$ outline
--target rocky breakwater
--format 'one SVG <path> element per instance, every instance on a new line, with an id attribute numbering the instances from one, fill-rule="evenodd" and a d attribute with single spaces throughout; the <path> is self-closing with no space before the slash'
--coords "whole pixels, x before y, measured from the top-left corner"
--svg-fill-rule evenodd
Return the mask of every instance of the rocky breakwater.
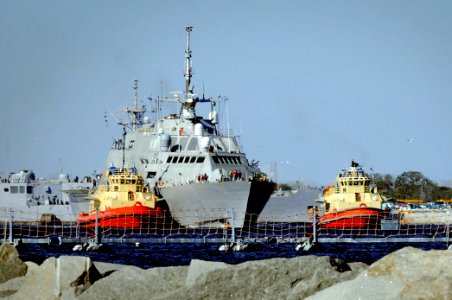
<path id="1" fill-rule="evenodd" d="M 452 250 L 437 250 L 423 251 L 409 246 L 398 251 L 389 254 L 373 264 L 354 279 L 343 282 L 321 291 L 308 298 L 309 299 L 334 299 L 338 300 L 343 299 L 367 299 L 371 300 L 384 299 L 388 300 L 393 299 L 452 299 Z"/>
<path id="2" fill-rule="evenodd" d="M 361 299 L 396 299 L 412 296 L 418 288 L 425 300 L 431 295 L 438 299 L 450 297 L 450 292 L 428 294 L 424 291 L 441 286 L 445 289 L 451 285 L 449 273 L 445 273 L 450 265 L 451 251 L 422 251 L 411 248 L 403 249 L 388 256 L 370 266 L 360 263 L 347 263 L 327 257 L 304 256 L 288 259 L 277 258 L 265 260 L 247 262 L 235 265 L 197 260 L 193 260 L 189 266 L 154 268 L 145 270 L 137 267 L 95 262 L 86 257 L 64 256 L 57 258 L 49 258 L 40 265 L 28 262 L 24 263 L 18 259 L 16 248 L 4 243 L 0 249 L 0 267 L 6 277 L 0 284 L 0 298 L 18 299 L 191 299 L 303 299 L 310 296 L 314 299 L 339 298 L 356 298 L 366 289 Z M 420 274 L 414 276 L 422 266 L 432 272 L 430 278 Z M 407 279 L 395 281 L 401 274 L 405 274 Z M 417 283 L 424 280 L 431 280 L 423 284 Z"/>

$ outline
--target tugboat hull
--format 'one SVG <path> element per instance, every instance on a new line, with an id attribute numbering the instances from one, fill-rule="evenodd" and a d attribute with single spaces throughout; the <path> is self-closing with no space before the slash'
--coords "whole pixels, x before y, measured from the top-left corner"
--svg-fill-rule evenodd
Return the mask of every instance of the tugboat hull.
<path id="1" fill-rule="evenodd" d="M 152 224 L 157 224 L 159 220 L 164 216 L 160 208 L 151 208 L 143 205 L 139 202 L 137 202 L 132 206 L 128 206 L 110 209 L 98 212 L 98 226 L 101 228 L 113 228 L 128 229 L 148 227 Z M 96 222 L 96 212 L 92 212 L 89 214 L 81 214 L 77 220 L 81 227 L 94 227 Z"/>
<path id="2" fill-rule="evenodd" d="M 360 207 L 342 211 L 332 212 L 324 215 L 320 217 L 319 224 L 321 228 L 348 229 L 376 228 L 379 222 L 383 217 L 383 210 L 375 208 Z"/>

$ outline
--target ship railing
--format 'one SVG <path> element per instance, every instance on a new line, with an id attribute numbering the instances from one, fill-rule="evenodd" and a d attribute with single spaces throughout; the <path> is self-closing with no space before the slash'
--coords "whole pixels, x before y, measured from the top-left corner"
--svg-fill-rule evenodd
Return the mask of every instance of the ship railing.
<path id="1" fill-rule="evenodd" d="M 235 130 L 231 129 L 219 129 L 217 132 L 219 136 L 226 137 L 235 137 L 237 135 Z"/>
<path id="2" fill-rule="evenodd" d="M 337 222 L 334 226 L 325 224 L 305 210 L 285 215 L 261 216 L 230 209 L 219 209 L 162 211 L 158 214 L 140 215 L 137 224 L 133 214 L 125 216 L 121 219 L 106 221 L 99 218 L 97 230 L 94 222 L 87 224 L 77 223 L 77 217 L 70 214 L 47 213 L 39 214 L 4 208 L 0 208 L 0 238 L 7 242 L 18 239 L 37 242 L 41 240 L 56 239 L 66 241 L 88 240 L 98 236 L 101 240 L 114 241 L 131 241 L 143 239 L 151 242 L 164 243 L 172 242 L 176 243 L 197 242 L 202 243 L 241 240 L 253 243 L 288 242 L 295 242 L 308 238 L 315 238 L 319 242 L 440 242 L 449 243 L 452 220 L 452 212 L 443 211 L 439 213 L 431 211 L 415 213 L 400 212 L 388 213 L 382 218 L 376 219 L 369 215 L 366 223 L 358 219 L 345 222 Z"/>

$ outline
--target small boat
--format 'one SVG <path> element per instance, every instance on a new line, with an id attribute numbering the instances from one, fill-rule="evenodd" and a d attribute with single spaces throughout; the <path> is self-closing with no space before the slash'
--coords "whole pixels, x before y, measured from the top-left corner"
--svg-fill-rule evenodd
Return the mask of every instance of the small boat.
<path id="1" fill-rule="evenodd" d="M 323 199 L 325 211 L 324 215 L 319 218 L 319 225 L 323 228 L 350 229 L 371 228 L 375 228 L 384 216 L 384 211 L 381 209 L 383 200 L 377 191 L 376 187 L 370 188 L 370 178 L 358 163 L 352 161 L 351 167 L 343 170 L 337 177 L 333 186 L 328 186 L 324 191 Z"/>
<path id="2" fill-rule="evenodd" d="M 86 213 L 82 212 L 77 219 L 80 226 L 87 227 L 95 227 L 97 217 L 98 226 L 102 228 L 108 227 L 115 228 L 136 228 L 154 226 L 158 223 L 159 219 L 163 217 L 163 211 L 158 207 L 156 207 L 157 196 L 150 192 L 149 186 L 144 186 L 144 181 L 142 177 L 135 168 L 117 168 L 113 166 L 105 173 L 107 181 L 105 185 L 101 185 L 94 193 L 90 202 L 90 212 Z"/>

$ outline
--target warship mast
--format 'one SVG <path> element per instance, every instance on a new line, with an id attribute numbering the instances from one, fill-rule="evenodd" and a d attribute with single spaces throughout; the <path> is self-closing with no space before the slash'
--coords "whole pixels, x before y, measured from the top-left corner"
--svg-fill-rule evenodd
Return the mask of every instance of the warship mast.
<path id="1" fill-rule="evenodd" d="M 184 74 L 185 80 L 185 89 L 186 97 L 188 97 L 188 94 L 193 92 L 190 89 L 191 80 L 192 74 L 192 65 L 191 58 L 192 56 L 190 46 L 190 31 L 191 33 L 193 26 L 189 26 L 185 28 L 187 34 L 185 55 L 185 70 Z"/>

